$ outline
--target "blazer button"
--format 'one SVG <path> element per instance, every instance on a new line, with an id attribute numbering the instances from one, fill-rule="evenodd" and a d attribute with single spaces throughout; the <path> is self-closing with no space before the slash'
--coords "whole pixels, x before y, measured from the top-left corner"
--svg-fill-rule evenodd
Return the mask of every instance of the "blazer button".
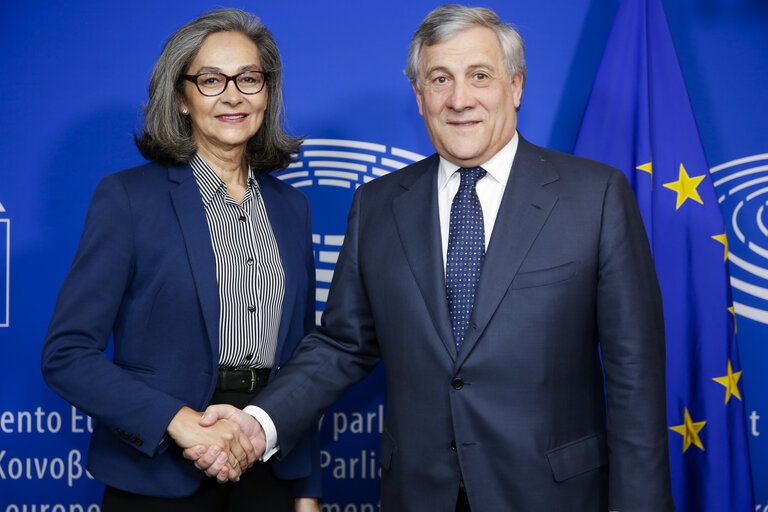
<path id="1" fill-rule="evenodd" d="M 450 449 L 455 452 L 456 450 L 456 444 L 455 440 L 451 440 L 450 443 Z"/>
<path id="2" fill-rule="evenodd" d="M 461 390 L 464 385 L 464 381 L 460 378 L 454 378 L 451 382 L 453 388 L 457 390 Z"/>

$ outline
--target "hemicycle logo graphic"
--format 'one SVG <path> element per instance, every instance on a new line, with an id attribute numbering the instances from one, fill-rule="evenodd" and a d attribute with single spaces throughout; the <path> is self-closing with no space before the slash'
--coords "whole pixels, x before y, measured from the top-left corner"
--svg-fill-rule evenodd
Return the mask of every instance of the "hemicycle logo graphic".
<path id="1" fill-rule="evenodd" d="M 713 167 L 710 171 L 723 213 L 728 235 L 728 258 L 730 262 L 731 282 L 735 312 L 740 315 L 768 325 L 768 207 L 768 153 L 741 158 Z"/>
<path id="2" fill-rule="evenodd" d="M 9 303 L 10 295 L 10 218 L 5 217 L 6 213 L 4 206 L 0 202 L 0 328 L 10 326 L 10 307 Z"/>
<path id="3" fill-rule="evenodd" d="M 402 149 L 375 143 L 335 139 L 306 139 L 296 161 L 276 176 L 302 191 L 309 197 L 312 206 L 314 230 L 313 243 L 315 251 L 317 309 L 315 323 L 319 324 L 321 313 L 326 302 L 335 264 L 344 238 L 347 214 L 354 192 L 360 185 L 424 158 L 422 155 Z"/>

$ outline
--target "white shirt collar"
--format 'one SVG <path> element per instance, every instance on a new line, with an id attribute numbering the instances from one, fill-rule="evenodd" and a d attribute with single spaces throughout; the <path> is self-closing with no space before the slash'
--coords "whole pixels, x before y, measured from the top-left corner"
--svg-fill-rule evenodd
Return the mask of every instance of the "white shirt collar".
<path id="1" fill-rule="evenodd" d="M 480 165 L 487 173 L 491 177 L 499 183 L 506 184 L 510 173 L 512 164 L 516 154 L 519 138 L 516 131 L 511 140 L 498 152 L 486 162 Z M 438 191 L 442 191 L 451 177 L 460 167 L 440 156 L 437 186 Z"/>

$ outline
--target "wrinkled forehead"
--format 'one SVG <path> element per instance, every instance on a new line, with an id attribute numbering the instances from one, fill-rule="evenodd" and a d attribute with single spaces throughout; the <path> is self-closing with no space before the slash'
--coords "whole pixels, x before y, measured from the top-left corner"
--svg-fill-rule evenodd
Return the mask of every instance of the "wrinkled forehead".
<path id="1" fill-rule="evenodd" d="M 473 26 L 450 35 L 430 45 L 423 45 L 420 50 L 420 74 L 425 75 L 435 68 L 456 69 L 462 69 L 477 66 L 503 67 L 503 54 L 500 42 L 497 35 L 492 29 L 482 26 Z"/>

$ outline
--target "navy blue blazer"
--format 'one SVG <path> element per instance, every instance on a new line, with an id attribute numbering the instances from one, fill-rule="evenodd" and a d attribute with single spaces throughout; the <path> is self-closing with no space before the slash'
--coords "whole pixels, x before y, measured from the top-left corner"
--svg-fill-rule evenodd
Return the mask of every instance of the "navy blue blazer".
<path id="1" fill-rule="evenodd" d="M 183 405 L 204 411 L 213 393 L 217 381 L 219 349 L 219 300 L 214 257 L 206 216 L 198 186 L 190 166 L 170 167 L 151 163 L 105 177 L 97 188 L 87 214 L 83 235 L 69 273 L 61 288 L 43 348 L 41 369 L 49 387 L 96 420 L 89 451 L 87 468 L 99 481 L 138 494 L 179 498 L 194 493 L 204 476 L 165 434 L 168 423 Z M 304 195 L 269 174 L 257 178 L 280 253 L 285 275 L 285 293 L 273 374 L 290 358 L 298 342 L 314 325 L 315 277 L 309 203 Z M 304 436 L 291 456 L 272 465 L 279 478 L 295 480 L 296 496 L 319 496 L 320 488 L 319 454 L 315 436 Z M 104 354 L 111 335 L 114 341 L 114 361 Z"/>
<path id="2" fill-rule="evenodd" d="M 287 453 L 326 406 L 381 361 L 386 372 L 387 404 L 381 451 L 383 512 L 451 511 L 455 506 L 461 477 L 473 511 L 578 511 L 667 512 L 673 509 L 668 458 L 664 376 L 665 356 L 661 298 L 647 239 L 634 196 L 622 172 L 605 165 L 534 146 L 521 138 L 485 257 L 469 327 L 461 351 L 456 352 L 447 305 L 436 186 L 438 159 L 436 155 L 359 187 L 353 202 L 346 234 L 320 328 L 301 343 L 294 358 L 254 402 L 268 411 L 275 424 L 281 449 Z"/>

